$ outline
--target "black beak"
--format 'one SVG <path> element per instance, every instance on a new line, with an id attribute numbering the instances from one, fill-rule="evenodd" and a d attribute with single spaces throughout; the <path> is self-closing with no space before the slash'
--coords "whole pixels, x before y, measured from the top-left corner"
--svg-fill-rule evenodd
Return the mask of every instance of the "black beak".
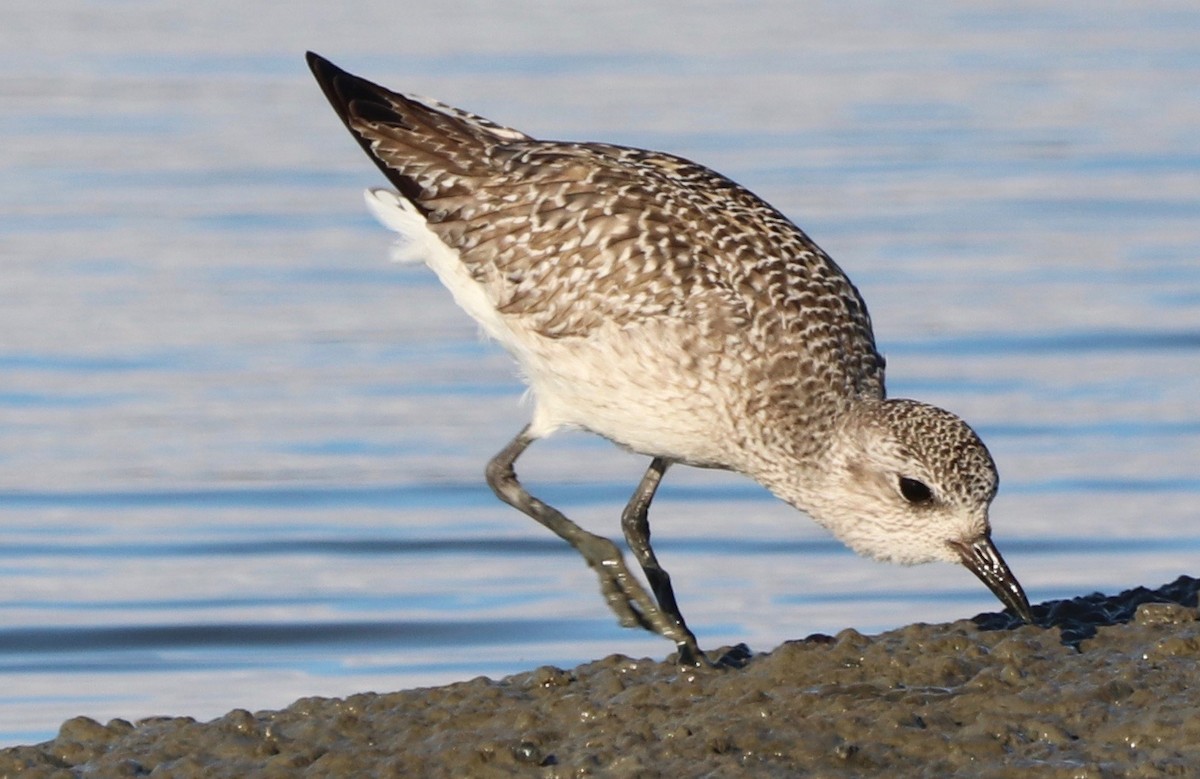
<path id="1" fill-rule="evenodd" d="M 1033 618 L 1028 600 L 1021 586 L 994 545 L 989 535 L 984 535 L 972 543 L 958 542 L 949 542 L 959 555 L 962 564 L 976 575 L 998 598 L 1005 606 L 1027 623 L 1033 624 Z"/>

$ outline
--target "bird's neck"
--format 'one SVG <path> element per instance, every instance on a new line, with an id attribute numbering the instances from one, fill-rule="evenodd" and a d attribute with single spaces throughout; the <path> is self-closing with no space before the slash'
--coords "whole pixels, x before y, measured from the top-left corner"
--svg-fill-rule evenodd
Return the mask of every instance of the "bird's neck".
<path id="1" fill-rule="evenodd" d="M 842 486 L 841 480 L 851 465 L 848 461 L 855 450 L 854 442 L 861 439 L 862 429 L 883 399 L 868 398 L 850 400 L 830 406 L 832 412 L 817 419 L 807 418 L 804 436 L 769 440 L 759 450 L 764 454 L 757 458 L 748 474 L 778 497 L 827 527 L 840 521 L 835 516 L 841 504 L 838 498 Z"/>

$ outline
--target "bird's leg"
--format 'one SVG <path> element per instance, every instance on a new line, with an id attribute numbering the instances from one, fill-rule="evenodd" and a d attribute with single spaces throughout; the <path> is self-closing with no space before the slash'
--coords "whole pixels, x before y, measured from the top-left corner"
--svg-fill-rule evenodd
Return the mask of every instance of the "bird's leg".
<path id="1" fill-rule="evenodd" d="M 663 612 L 628 569 L 620 551 L 612 541 L 584 530 L 557 510 L 528 493 L 518 481 L 513 466 L 515 461 L 535 438 L 529 435 L 527 426 L 489 462 L 485 473 L 488 483 L 500 499 L 531 517 L 571 544 L 586 560 L 600 578 L 602 593 L 624 627 L 639 626 L 662 635 L 680 645 L 689 641 L 694 646 L 695 641 L 679 621 Z"/>
<path id="2" fill-rule="evenodd" d="M 703 662 L 704 657 L 693 634 L 687 627 L 676 601 L 669 574 L 661 567 L 651 547 L 648 510 L 662 478 L 671 462 L 661 457 L 655 457 L 652 461 L 622 514 L 622 528 L 628 544 L 641 566 L 662 611 L 675 622 L 680 663 L 694 665 Z"/>

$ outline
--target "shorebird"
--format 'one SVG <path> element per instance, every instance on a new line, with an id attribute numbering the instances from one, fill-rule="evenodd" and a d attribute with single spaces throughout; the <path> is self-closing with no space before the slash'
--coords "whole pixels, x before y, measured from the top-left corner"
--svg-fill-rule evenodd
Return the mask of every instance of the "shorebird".
<path id="1" fill-rule="evenodd" d="M 884 368 L 863 298 L 837 264 L 788 218 L 751 192 L 706 167 L 669 154 L 607 144 L 545 141 L 434 100 L 394 92 L 342 70 L 310 51 L 307 61 L 335 112 L 396 190 L 368 189 L 367 206 L 384 225 L 399 234 L 395 259 L 426 262 L 465 311 L 516 359 L 535 401 L 532 419 L 486 466 L 486 480 L 497 496 L 570 542 L 599 576 L 603 595 L 623 625 L 649 629 L 675 642 L 681 664 L 707 662 L 676 602 L 670 578 L 651 549 L 648 510 L 662 477 L 674 463 L 743 473 L 808 515 L 859 554 L 904 565 L 946 560 L 967 566 L 1016 616 L 1033 621 L 1026 596 L 992 541 L 988 513 L 999 482 L 994 462 L 978 435 L 955 414 L 914 400 L 885 398 Z M 513 465 L 530 444 L 562 427 L 585 429 L 652 459 L 622 514 L 622 531 L 654 594 L 648 595 L 612 541 L 584 529 L 524 489 Z"/>

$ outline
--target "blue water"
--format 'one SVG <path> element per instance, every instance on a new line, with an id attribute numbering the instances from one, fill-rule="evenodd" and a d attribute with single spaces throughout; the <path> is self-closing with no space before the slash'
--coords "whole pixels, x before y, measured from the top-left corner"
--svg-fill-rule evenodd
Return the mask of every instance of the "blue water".
<path id="1" fill-rule="evenodd" d="M 994 535 L 1034 601 L 1166 582 L 1200 565 L 1200 12 L 1187 3 L 1047 9 L 1035 4 L 801 6 L 770 2 L 735 8 L 617 2 L 594 8 L 516 4 L 262 4 L 70 1 L 6 11 L 0 42 L 0 745 L 47 739 L 66 717 L 217 716 L 233 708 L 277 708 L 303 696 L 387 690 L 580 662 L 614 652 L 663 657 L 667 642 L 616 626 L 583 562 L 555 538 L 491 496 L 481 469 L 528 417 L 513 367 L 463 316 L 427 270 L 387 263 L 387 235 L 364 213 L 360 189 L 383 184 L 325 104 L 302 63 L 305 48 L 389 85 L 438 97 L 544 137 L 607 140 L 680 152 L 735 177 L 793 216 L 850 274 L 869 301 L 892 390 L 952 408 L 977 426 L 1002 468 Z M 857 559 L 809 521 L 742 478 L 681 468 L 669 475 L 654 506 L 655 541 L 691 623 L 707 647 L 744 640 L 760 651 L 807 634 L 961 618 L 998 605 L 968 572 L 944 565 L 902 569 Z M 519 464 L 528 486 L 590 528 L 617 536 L 619 511 L 646 463 L 594 438 L 572 433 L 535 445 Z"/>

